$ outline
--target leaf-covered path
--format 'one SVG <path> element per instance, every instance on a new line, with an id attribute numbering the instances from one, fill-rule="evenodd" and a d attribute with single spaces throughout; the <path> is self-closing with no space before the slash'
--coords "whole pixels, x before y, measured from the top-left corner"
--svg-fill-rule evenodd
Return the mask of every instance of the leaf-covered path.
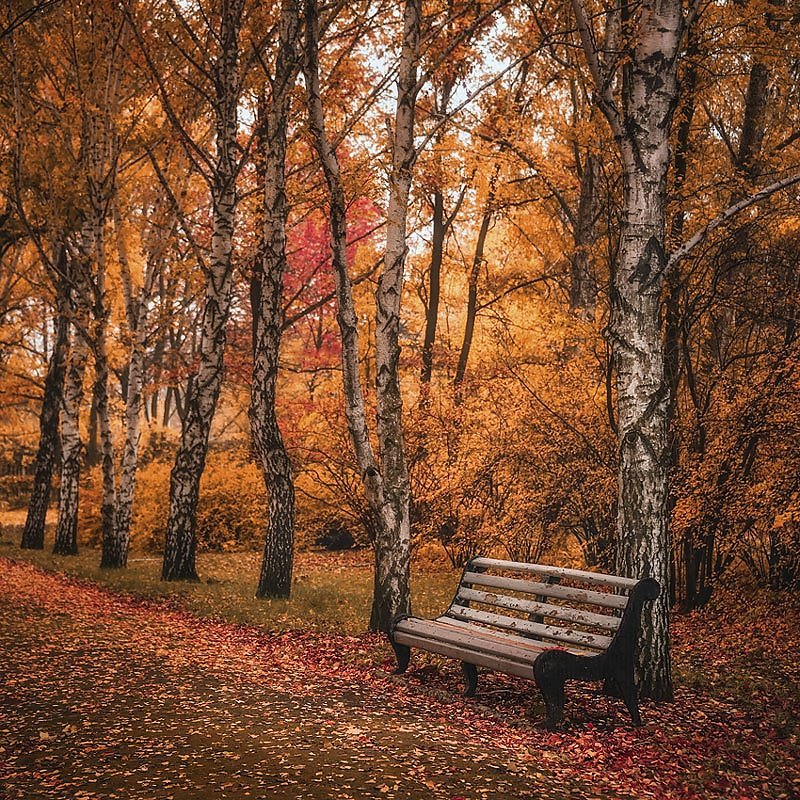
<path id="1" fill-rule="evenodd" d="M 373 637 L 335 637 L 293 632 L 271 636 L 249 627 L 199 619 L 170 606 L 121 595 L 0 558 L 0 796 L 3 800 L 147 798 L 397 798 L 788 797 L 797 789 L 797 742 L 777 739 L 764 750 L 765 730 L 750 719 L 743 734 L 726 709 L 711 708 L 688 724 L 679 714 L 690 705 L 645 709 L 649 724 L 637 731 L 624 725 L 618 708 L 580 694 L 577 713 L 593 703 L 603 704 L 597 715 L 612 722 L 598 727 L 584 720 L 565 733 L 551 735 L 530 725 L 531 706 L 518 700 L 532 695 L 533 685 L 491 677 L 484 683 L 484 705 L 466 702 L 441 687 L 454 689 L 455 671 L 442 682 L 433 670 L 435 693 L 419 684 L 426 671 L 402 680 L 393 679 L 375 665 L 376 641 Z M 725 763 L 738 752 L 742 763 Z"/>

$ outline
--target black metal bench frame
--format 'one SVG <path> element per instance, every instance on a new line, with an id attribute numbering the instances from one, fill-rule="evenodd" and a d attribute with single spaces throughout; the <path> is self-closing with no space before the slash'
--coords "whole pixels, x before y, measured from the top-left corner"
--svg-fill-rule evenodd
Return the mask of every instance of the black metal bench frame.
<path id="1" fill-rule="evenodd" d="M 562 723 L 565 699 L 564 685 L 567 680 L 602 681 L 623 700 L 635 725 L 641 724 L 634 675 L 637 642 L 643 605 L 660 595 L 659 583 L 650 577 L 638 580 L 607 574 L 486 558 L 475 558 L 466 565 L 452 603 L 444 614 L 430 621 L 409 616 L 396 619 L 389 637 L 398 662 L 396 675 L 406 672 L 412 648 L 419 648 L 461 661 L 466 697 L 475 696 L 479 666 L 536 681 L 544 699 L 549 727 Z"/>

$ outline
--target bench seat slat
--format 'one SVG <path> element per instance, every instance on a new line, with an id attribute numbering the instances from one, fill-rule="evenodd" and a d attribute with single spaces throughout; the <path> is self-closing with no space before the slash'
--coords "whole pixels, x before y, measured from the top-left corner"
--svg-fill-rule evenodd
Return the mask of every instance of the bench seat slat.
<path id="1" fill-rule="evenodd" d="M 620 618 L 529 600 L 511 597 L 494 593 L 459 587 L 457 599 L 481 603 L 511 610 L 516 610 L 588 626 L 592 626 L 613 632 L 620 626 Z"/>
<path id="2" fill-rule="evenodd" d="M 610 637 L 537 623 L 517 618 L 476 610 L 464 606 L 452 605 L 445 615 L 490 625 L 505 629 L 534 634 L 558 643 L 565 642 L 591 648 L 600 651 L 605 651 L 611 642 Z"/>
<path id="3" fill-rule="evenodd" d="M 543 642 L 510 632 L 481 626 L 481 634 L 490 640 L 505 641 L 516 643 L 521 639 L 526 642 L 545 644 L 547 649 L 557 647 L 581 655 L 596 655 L 597 651 L 587 647 L 563 643 Z M 440 616 L 435 621 L 462 628 L 473 630 L 477 627 L 475 623 L 450 617 Z"/>
<path id="4" fill-rule="evenodd" d="M 547 643 L 517 637 L 515 642 L 502 642 L 490 636 L 485 635 L 479 626 L 462 627 L 449 625 L 444 621 L 440 622 L 410 618 L 398 623 L 394 632 L 418 636 L 428 640 L 439 640 L 453 645 L 488 654 L 493 654 L 532 665 L 536 657 L 544 650 L 551 648 Z"/>
<path id="5" fill-rule="evenodd" d="M 484 573 L 466 572 L 463 577 L 462 584 L 468 584 L 472 586 L 484 586 L 549 597 L 553 597 L 580 603 L 618 609 L 625 609 L 628 600 L 627 596 L 562 586 L 557 584 L 549 584 L 499 576 Z"/>
<path id="6" fill-rule="evenodd" d="M 486 668 L 528 679 L 533 679 L 533 669 L 532 664 L 482 653 L 444 642 L 430 639 L 412 634 L 397 632 L 394 638 L 397 643 L 417 648 Z"/>
<path id="7" fill-rule="evenodd" d="M 624 589 L 630 589 L 636 584 L 638 580 L 618 576 L 581 570 L 535 564 L 516 562 L 490 558 L 474 558 L 469 565 L 481 569 L 500 569 L 545 576 L 567 578 L 600 585 Z"/>

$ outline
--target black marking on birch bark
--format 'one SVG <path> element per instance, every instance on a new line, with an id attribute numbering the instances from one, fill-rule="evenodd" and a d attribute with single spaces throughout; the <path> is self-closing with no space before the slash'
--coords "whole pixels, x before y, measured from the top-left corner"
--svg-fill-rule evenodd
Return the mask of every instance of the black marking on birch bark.
<path id="1" fill-rule="evenodd" d="M 649 288 L 652 284 L 651 276 L 654 276 L 653 281 L 662 275 L 667 263 L 667 256 L 662 243 L 657 236 L 651 235 L 643 251 L 635 268 L 628 279 L 631 284 L 637 280 L 643 289 Z M 654 257 L 659 268 L 654 273 L 652 270 L 652 265 Z"/>

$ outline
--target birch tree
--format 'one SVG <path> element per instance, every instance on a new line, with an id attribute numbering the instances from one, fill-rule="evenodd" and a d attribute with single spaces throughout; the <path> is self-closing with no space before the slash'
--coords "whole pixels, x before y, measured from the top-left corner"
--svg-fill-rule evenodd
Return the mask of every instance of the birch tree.
<path id="1" fill-rule="evenodd" d="M 372 449 L 360 376 L 357 318 L 347 263 L 346 203 L 336 151 L 326 134 L 318 65 L 319 24 L 316 0 L 305 0 L 306 50 L 305 78 L 308 96 L 309 124 L 330 193 L 331 244 L 338 306 L 337 318 L 342 338 L 342 365 L 345 399 L 345 414 L 359 470 L 376 523 L 374 590 L 370 628 L 389 633 L 396 616 L 410 613 L 410 590 L 409 573 L 410 551 L 409 486 L 402 426 L 402 401 L 399 382 L 399 317 L 406 246 L 406 218 L 414 157 L 414 120 L 421 7 L 419 0 L 406 0 L 403 11 L 403 36 L 398 67 L 397 94 L 392 141 L 392 165 L 390 173 L 386 247 L 376 293 L 376 326 L 375 343 L 378 457 Z"/>
<path id="2" fill-rule="evenodd" d="M 144 238 L 144 268 L 141 285 L 137 287 L 134 283 L 119 207 L 115 202 L 113 209 L 114 223 L 125 315 L 130 341 L 125 385 L 124 442 L 120 470 L 120 476 L 114 520 L 114 535 L 103 543 L 103 566 L 124 567 L 127 563 L 132 513 L 135 493 L 141 431 L 142 400 L 146 361 L 149 312 L 168 244 L 175 227 L 174 213 L 164 213 L 163 203 L 155 203 L 147 208 L 146 232 Z"/>
<path id="3" fill-rule="evenodd" d="M 61 403 L 64 385 L 69 344 L 69 289 L 66 277 L 66 248 L 61 244 L 54 258 L 61 275 L 55 274 L 57 311 L 54 340 L 44 387 L 39 422 L 39 439 L 33 485 L 21 542 L 21 548 L 40 549 L 44 547 L 46 516 L 50 501 L 53 470 L 58 466 L 57 457 L 60 450 L 59 431 Z"/>
<path id="4" fill-rule="evenodd" d="M 612 316 L 609 328 L 616 379 L 619 441 L 618 567 L 623 575 L 656 578 L 664 590 L 645 615 L 639 672 L 640 691 L 643 696 L 664 700 L 672 696 L 668 623 L 669 543 L 667 414 L 669 391 L 665 376 L 661 321 L 661 298 L 665 267 L 666 181 L 670 163 L 669 146 L 671 124 L 678 97 L 677 72 L 684 22 L 681 0 L 646 0 L 634 7 L 624 2 L 621 7 L 622 40 L 625 44 L 620 77 L 621 102 L 611 91 L 616 76 L 603 63 L 582 0 L 572 0 L 580 37 L 595 85 L 596 101 L 609 122 L 619 150 L 623 172 L 623 219 L 612 291 Z M 609 24 L 616 24 L 615 15 L 609 15 Z"/>
<path id="5" fill-rule="evenodd" d="M 155 84 L 164 111 L 194 167 L 203 177 L 208 187 L 211 210 L 211 243 L 207 264 L 204 256 L 199 255 L 199 264 L 206 276 L 197 368 L 187 383 L 180 444 L 171 474 L 169 512 L 162 569 L 162 580 L 196 580 L 196 516 L 200 479 L 204 469 L 211 426 L 222 385 L 227 322 L 230 312 L 233 273 L 232 260 L 235 209 L 237 203 L 236 180 L 245 156 L 239 143 L 238 110 L 242 87 L 240 40 L 244 0 L 223 0 L 188 19 L 181 4 L 166 0 L 181 36 L 173 38 L 171 55 L 184 65 L 185 85 L 197 102 L 210 108 L 213 118 L 213 148 L 207 148 L 203 139 L 193 136 L 188 120 L 199 111 L 197 106 L 188 109 L 182 119 L 164 76 L 164 66 L 157 62 L 143 33 L 143 24 L 134 19 L 129 5 L 125 9 Z M 206 28 L 199 36 L 196 28 Z"/>
<path id="6" fill-rule="evenodd" d="M 290 595 L 293 558 L 295 503 L 291 463 L 279 427 L 276 412 L 276 396 L 280 347 L 284 323 L 283 289 L 286 266 L 286 157 L 288 116 L 291 90 L 299 71 L 298 34 L 300 19 L 299 2 L 284 0 L 281 9 L 274 73 L 269 78 L 270 96 L 261 98 L 259 105 L 258 151 L 263 193 L 263 223 L 260 246 L 251 282 L 251 302 L 253 318 L 253 370 L 249 413 L 253 443 L 259 458 L 269 499 L 269 513 L 262 561 L 256 597 L 286 597 Z"/>

